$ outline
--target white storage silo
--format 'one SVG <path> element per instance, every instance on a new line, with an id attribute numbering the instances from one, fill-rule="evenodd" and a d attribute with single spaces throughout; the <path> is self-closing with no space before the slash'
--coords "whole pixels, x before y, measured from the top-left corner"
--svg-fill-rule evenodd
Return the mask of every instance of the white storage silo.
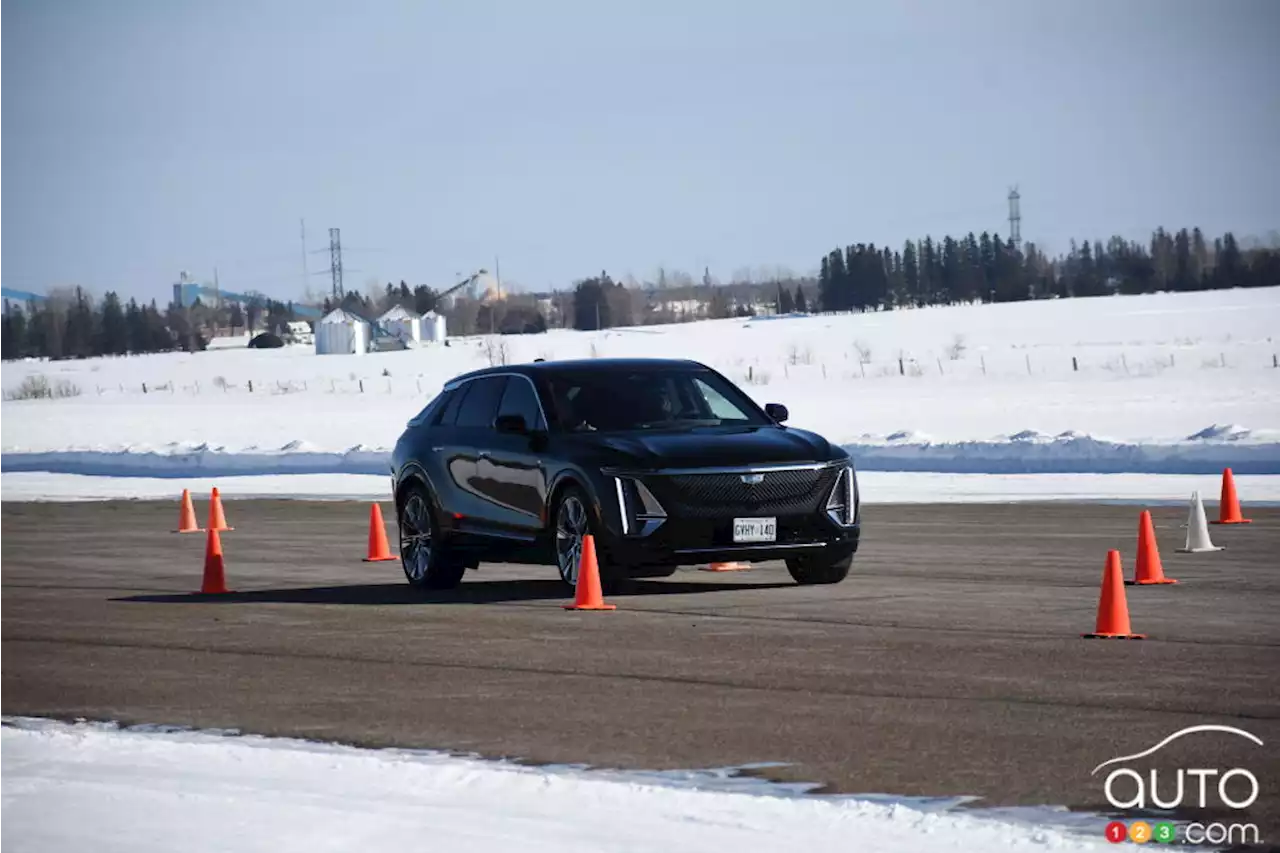
<path id="1" fill-rule="evenodd" d="M 369 326 L 366 321 L 341 309 L 335 309 L 317 323 L 315 333 L 316 354 L 363 354 L 367 351 L 369 338 Z"/>

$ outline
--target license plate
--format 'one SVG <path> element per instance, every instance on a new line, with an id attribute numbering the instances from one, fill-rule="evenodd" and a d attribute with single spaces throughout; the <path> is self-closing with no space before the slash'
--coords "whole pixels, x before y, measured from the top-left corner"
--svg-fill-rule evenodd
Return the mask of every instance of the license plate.
<path id="1" fill-rule="evenodd" d="M 776 518 L 772 517 L 765 518 L 734 518 L 733 539 L 735 543 L 770 542 L 776 541 Z"/>

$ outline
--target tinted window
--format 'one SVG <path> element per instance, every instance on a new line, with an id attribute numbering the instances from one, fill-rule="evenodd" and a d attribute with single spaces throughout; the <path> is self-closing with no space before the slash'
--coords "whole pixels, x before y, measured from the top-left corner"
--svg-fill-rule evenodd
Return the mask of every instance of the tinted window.
<path id="1" fill-rule="evenodd" d="M 422 410 L 408 422 L 408 426 L 416 426 L 424 424 L 434 424 L 444 405 L 452 395 L 451 392 L 445 391 L 438 395 Z"/>
<path id="2" fill-rule="evenodd" d="M 454 424 L 460 406 L 468 391 L 468 384 L 451 392 L 440 419 L 437 423 L 446 426 Z"/>
<path id="3" fill-rule="evenodd" d="M 512 415 L 517 414 L 522 416 L 526 425 L 531 429 L 540 429 L 544 428 L 540 414 L 540 407 L 532 383 L 523 378 L 514 376 L 509 379 L 498 410 L 498 415 Z"/>
<path id="4" fill-rule="evenodd" d="M 466 383 L 470 386 L 458 412 L 455 426 L 462 427 L 476 427 L 491 428 L 496 414 L 497 404 L 503 392 L 507 377 L 486 377 Z"/>
<path id="5" fill-rule="evenodd" d="M 717 374 L 701 371 L 655 368 L 634 370 L 565 372 L 551 377 L 550 385 L 559 424 L 565 429 L 617 431 L 646 430 L 725 424 L 760 424 L 767 423 L 744 393 Z"/>

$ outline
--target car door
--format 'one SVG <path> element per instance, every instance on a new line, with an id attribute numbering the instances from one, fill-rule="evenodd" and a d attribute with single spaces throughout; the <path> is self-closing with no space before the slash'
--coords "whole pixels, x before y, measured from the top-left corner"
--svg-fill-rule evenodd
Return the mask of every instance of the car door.
<path id="1" fill-rule="evenodd" d="M 505 415 L 521 415 L 529 431 L 525 434 L 501 433 L 494 429 L 486 454 L 482 453 L 478 461 L 478 481 L 486 495 L 500 511 L 505 523 L 520 531 L 531 533 L 541 527 L 547 492 L 546 470 L 542 455 L 536 449 L 534 434 L 545 434 L 547 424 L 538 396 L 532 381 L 527 376 L 514 374 L 509 377 L 495 416 L 495 420 Z"/>
<path id="2" fill-rule="evenodd" d="M 507 376 L 484 376 L 467 381 L 466 392 L 456 409 L 447 453 L 450 478 L 459 492 L 460 498 L 456 512 L 463 517 L 457 519 L 459 527 L 478 532 L 502 523 L 496 508 L 486 494 L 485 479 L 479 468 L 480 461 L 489 451 L 493 435 L 493 420 L 507 380 Z"/>

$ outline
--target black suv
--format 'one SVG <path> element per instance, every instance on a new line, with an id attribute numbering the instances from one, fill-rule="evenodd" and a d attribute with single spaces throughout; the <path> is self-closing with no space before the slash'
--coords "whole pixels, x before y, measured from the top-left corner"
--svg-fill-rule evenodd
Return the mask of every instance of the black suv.
<path id="1" fill-rule="evenodd" d="M 789 417 L 785 406 L 770 403 L 762 410 L 726 377 L 698 362 L 656 359 L 590 359 L 494 367 L 458 376 L 408 424 L 393 452 L 391 463 L 403 569 L 416 587 L 449 588 L 482 559 L 558 565 L 562 580 L 575 585 L 584 534 L 593 534 L 605 585 L 625 577 L 668 577 L 680 565 L 784 559 L 792 577 L 801 584 L 837 583 L 846 577 L 859 542 L 859 496 L 855 470 L 847 452 L 812 433 L 780 425 Z"/>

